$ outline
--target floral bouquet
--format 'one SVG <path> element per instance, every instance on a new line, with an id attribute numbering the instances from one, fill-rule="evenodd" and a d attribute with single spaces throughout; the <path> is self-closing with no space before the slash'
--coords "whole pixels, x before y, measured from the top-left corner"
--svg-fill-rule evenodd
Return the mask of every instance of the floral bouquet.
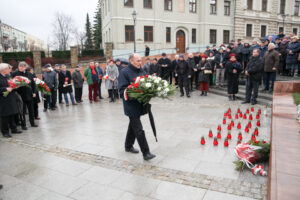
<path id="1" fill-rule="evenodd" d="M 270 148 L 270 144 L 264 141 L 254 141 L 252 140 L 247 143 L 243 143 L 236 146 L 235 149 L 235 153 L 237 156 L 239 160 L 234 162 L 236 166 L 236 170 L 240 171 L 244 169 L 246 165 L 249 169 L 251 169 L 253 174 L 258 174 L 256 173 L 260 172 L 260 175 L 266 175 L 266 173 L 263 169 L 262 165 L 257 165 L 257 163 L 262 162 L 268 161 L 269 160 Z"/>
<path id="2" fill-rule="evenodd" d="M 159 77 L 149 75 L 143 76 L 142 76 L 135 78 L 133 83 L 125 90 L 125 94 L 124 95 L 126 101 L 130 98 L 135 99 L 144 105 L 149 103 L 151 99 L 157 97 L 165 99 L 175 94 L 176 87 L 175 87 L 171 85 L 165 80 L 163 80 Z"/>
<path id="3" fill-rule="evenodd" d="M 37 78 L 34 79 L 36 84 L 37 90 L 44 94 L 45 95 L 51 95 L 51 91 L 47 84 L 43 81 Z"/>
<path id="4" fill-rule="evenodd" d="M 108 75 L 106 75 L 102 77 L 104 78 L 102 79 L 106 80 L 110 78 Z"/>
<path id="5" fill-rule="evenodd" d="M 29 85 L 31 82 L 28 78 L 21 76 L 17 76 L 13 78 L 8 80 L 9 87 L 15 89 L 22 87 L 29 87 Z M 2 94 L 4 95 L 2 96 L 7 97 L 10 92 L 8 91 L 7 91 Z"/>

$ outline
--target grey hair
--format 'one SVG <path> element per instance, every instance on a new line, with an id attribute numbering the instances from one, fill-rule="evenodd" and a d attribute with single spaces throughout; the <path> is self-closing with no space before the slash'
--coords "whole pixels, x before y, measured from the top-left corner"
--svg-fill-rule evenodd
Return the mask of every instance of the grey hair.
<path id="1" fill-rule="evenodd" d="M 22 61 L 23 62 L 19 62 L 18 67 L 23 66 L 25 66 L 27 69 L 28 65 L 26 62 Z"/>
<path id="2" fill-rule="evenodd" d="M 275 48 L 275 44 L 273 43 L 271 43 L 267 46 L 273 46 L 271 47 Z"/>
<path id="3" fill-rule="evenodd" d="M 9 68 L 9 64 L 5 63 L 0 63 L 0 72 L 1 72 L 6 69 Z"/>
<path id="4" fill-rule="evenodd" d="M 129 61 L 133 59 L 135 56 L 140 55 L 136 53 L 134 53 L 129 56 Z"/>

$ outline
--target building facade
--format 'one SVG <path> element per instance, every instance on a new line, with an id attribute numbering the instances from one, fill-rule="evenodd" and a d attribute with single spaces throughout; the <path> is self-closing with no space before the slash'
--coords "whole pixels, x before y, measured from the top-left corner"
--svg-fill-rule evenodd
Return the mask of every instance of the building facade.
<path id="1" fill-rule="evenodd" d="M 279 33 L 279 29 L 283 32 L 283 23 L 285 28 L 284 32 L 299 32 L 300 25 L 299 16 L 299 0 L 113 0 L 100 0 L 102 11 L 102 25 L 103 47 L 108 42 L 113 43 L 113 56 L 118 58 L 133 52 L 134 46 L 134 32 L 137 52 L 143 53 L 147 44 L 151 50 L 150 55 L 155 55 L 162 52 L 171 53 L 183 53 L 203 51 L 207 45 L 211 46 L 214 45 L 227 44 L 232 40 L 240 39 L 249 40 L 258 39 L 267 35 Z M 134 30 L 133 11 L 137 11 L 135 28 Z"/>

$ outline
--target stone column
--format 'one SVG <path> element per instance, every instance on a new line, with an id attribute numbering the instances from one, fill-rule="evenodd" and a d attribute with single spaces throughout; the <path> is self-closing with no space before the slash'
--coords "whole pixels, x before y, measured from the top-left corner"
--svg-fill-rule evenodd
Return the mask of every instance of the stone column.
<path id="1" fill-rule="evenodd" d="M 33 51 L 33 56 L 34 68 L 36 73 L 39 74 L 42 72 L 42 67 L 41 56 L 41 52 L 39 51 Z"/>
<path id="2" fill-rule="evenodd" d="M 3 63 L 3 57 L 4 56 L 0 55 L 0 63 Z"/>
<path id="3" fill-rule="evenodd" d="M 105 45 L 106 49 L 105 47 L 106 51 L 105 49 L 105 55 L 107 60 L 112 58 L 113 56 L 112 52 L 113 48 L 113 43 L 109 42 L 105 43 Z"/>
<path id="4" fill-rule="evenodd" d="M 78 47 L 76 46 L 72 46 L 74 47 L 70 47 L 71 61 L 71 65 L 72 67 L 76 67 L 78 64 Z"/>

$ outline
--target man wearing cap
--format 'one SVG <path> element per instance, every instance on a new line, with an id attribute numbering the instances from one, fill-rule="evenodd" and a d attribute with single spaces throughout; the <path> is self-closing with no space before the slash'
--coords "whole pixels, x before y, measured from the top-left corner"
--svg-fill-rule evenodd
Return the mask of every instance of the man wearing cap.
<path id="1" fill-rule="evenodd" d="M 297 36 L 293 36 L 291 39 L 291 44 L 290 42 L 286 50 L 287 51 L 286 66 L 287 70 L 289 70 L 289 74 L 296 77 L 298 73 L 298 55 L 300 51 L 300 43 L 298 41 L 299 38 Z"/>
<path id="2" fill-rule="evenodd" d="M 55 106 L 57 98 L 57 92 L 58 82 L 56 72 L 51 70 L 51 66 L 52 65 L 48 64 L 44 66 L 45 70 L 42 75 L 42 78 L 43 80 L 48 86 L 51 91 L 51 95 L 44 95 L 45 100 L 44 101 L 44 112 L 46 112 L 48 108 L 51 110 L 55 110 Z"/>
<path id="3" fill-rule="evenodd" d="M 82 96 L 83 84 L 84 80 L 80 71 L 81 67 L 78 65 L 77 65 L 74 72 L 72 74 L 72 78 L 74 86 L 75 96 L 75 100 L 77 103 L 81 103 L 82 101 Z"/>
<path id="4" fill-rule="evenodd" d="M 169 81 L 170 69 L 171 65 L 171 61 L 166 57 L 166 53 L 162 53 L 162 58 L 159 59 L 158 63 L 160 66 L 160 70 L 159 74 L 161 78 L 167 81 Z"/>
<path id="5" fill-rule="evenodd" d="M 144 107 L 141 103 L 134 99 L 127 98 L 127 87 L 133 82 L 136 77 L 145 75 L 145 73 L 142 69 L 142 60 L 140 54 L 132 54 L 129 58 L 129 63 L 128 67 L 122 70 L 119 77 L 119 91 L 121 96 L 123 100 L 124 111 L 125 115 L 129 117 L 129 124 L 126 137 L 125 144 L 125 151 L 131 153 L 135 154 L 140 152 L 133 147 L 136 139 L 138 143 L 143 154 L 143 158 L 147 161 L 155 158 L 155 155 L 151 154 L 142 124 L 140 118 L 142 115 L 146 114 Z"/>
<path id="6" fill-rule="evenodd" d="M 191 72 L 187 62 L 184 60 L 184 56 L 182 53 L 179 57 L 179 60 L 176 66 L 175 71 L 175 76 L 178 77 L 178 81 L 180 89 L 181 97 L 185 96 L 184 95 L 183 86 L 185 87 L 186 94 L 188 98 L 190 97 L 189 90 L 189 80 L 187 79 L 191 78 Z"/>

